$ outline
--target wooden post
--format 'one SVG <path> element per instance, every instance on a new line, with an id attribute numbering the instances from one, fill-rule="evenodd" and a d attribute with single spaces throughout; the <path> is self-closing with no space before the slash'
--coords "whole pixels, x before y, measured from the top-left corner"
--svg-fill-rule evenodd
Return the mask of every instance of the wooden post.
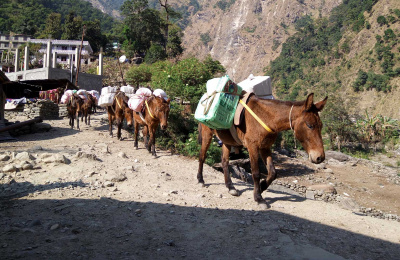
<path id="1" fill-rule="evenodd" d="M 85 35 L 86 27 L 86 25 L 83 26 L 83 27 L 81 43 L 79 51 L 79 55 L 77 65 L 78 63 L 77 67 L 76 78 L 75 85 L 78 86 L 78 76 L 80 68 L 81 56 L 82 49 L 83 43 L 83 39 Z"/>

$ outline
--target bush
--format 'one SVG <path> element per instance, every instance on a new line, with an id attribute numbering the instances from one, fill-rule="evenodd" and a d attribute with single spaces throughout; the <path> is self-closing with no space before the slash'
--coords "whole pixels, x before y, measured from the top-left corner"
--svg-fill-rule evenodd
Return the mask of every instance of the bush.
<path id="1" fill-rule="evenodd" d="M 167 55 L 164 48 L 158 44 L 152 44 L 146 53 L 144 61 L 148 64 L 151 64 L 161 60 L 164 60 L 167 56 Z"/>
<path id="2" fill-rule="evenodd" d="M 151 77 L 152 75 L 150 66 L 145 64 L 142 64 L 138 66 L 133 66 L 127 71 L 126 76 L 126 81 L 131 84 L 135 86 L 138 88 L 140 84 L 143 84 L 147 83 L 151 81 Z"/>
<path id="3" fill-rule="evenodd" d="M 387 24 L 387 21 L 385 17 L 381 15 L 381 17 L 380 15 L 377 19 L 378 24 L 382 25 L 380 26 Z"/>

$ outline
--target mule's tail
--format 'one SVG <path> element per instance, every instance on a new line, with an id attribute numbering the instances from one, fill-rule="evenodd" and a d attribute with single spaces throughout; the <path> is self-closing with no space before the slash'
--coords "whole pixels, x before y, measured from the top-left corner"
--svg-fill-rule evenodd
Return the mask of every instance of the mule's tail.
<path id="1" fill-rule="evenodd" d="M 202 144 L 202 124 L 200 123 L 198 123 L 198 133 L 199 131 L 198 136 L 198 144 Z"/>

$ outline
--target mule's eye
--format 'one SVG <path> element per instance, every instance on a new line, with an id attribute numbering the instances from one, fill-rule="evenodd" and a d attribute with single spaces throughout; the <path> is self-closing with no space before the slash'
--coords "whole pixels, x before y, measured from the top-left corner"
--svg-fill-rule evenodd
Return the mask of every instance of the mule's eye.
<path id="1" fill-rule="evenodd" d="M 306 124 L 309 129 L 313 129 L 314 128 L 313 125 L 312 125 L 307 122 L 306 123 Z"/>

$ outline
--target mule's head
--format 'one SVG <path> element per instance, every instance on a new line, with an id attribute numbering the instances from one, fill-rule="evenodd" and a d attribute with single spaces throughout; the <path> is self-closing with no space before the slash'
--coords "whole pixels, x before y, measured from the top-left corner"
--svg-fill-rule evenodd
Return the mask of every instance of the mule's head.
<path id="1" fill-rule="evenodd" d="M 128 105 L 126 105 L 124 109 L 124 116 L 126 120 L 128 127 L 132 127 L 134 122 L 133 115 L 133 110 L 128 107 Z"/>
<path id="2" fill-rule="evenodd" d="M 152 97 L 154 98 L 154 102 L 151 103 L 154 104 L 152 112 L 153 110 L 155 114 L 155 116 L 159 119 L 160 123 L 160 126 L 162 130 L 166 130 L 166 129 L 168 126 L 168 119 L 170 108 L 170 99 L 165 100 L 164 98 L 156 97 Z"/>
<path id="3" fill-rule="evenodd" d="M 323 100 L 317 103 L 313 104 L 313 98 L 314 94 L 312 93 L 308 95 L 308 96 L 305 102 L 299 115 L 296 119 L 293 125 L 295 134 L 295 137 L 299 140 L 309 156 L 310 161 L 317 164 L 323 162 L 325 158 L 323 143 L 321 133 L 322 127 L 322 123 L 318 114 L 324 107 L 327 101 L 328 96 Z"/>

